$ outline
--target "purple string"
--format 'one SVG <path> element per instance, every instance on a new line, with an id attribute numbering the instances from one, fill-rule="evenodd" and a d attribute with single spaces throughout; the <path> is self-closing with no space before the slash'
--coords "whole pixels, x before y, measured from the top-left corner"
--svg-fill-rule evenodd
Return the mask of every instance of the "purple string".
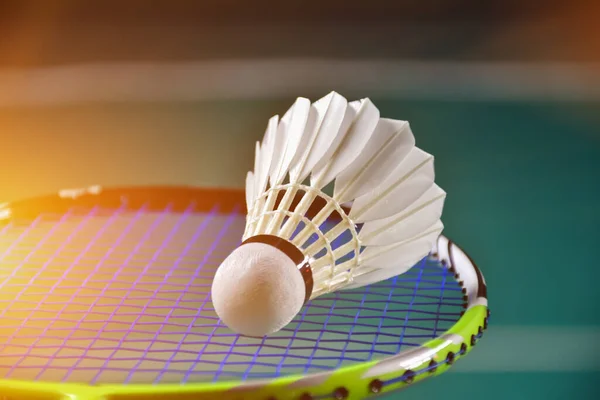
<path id="1" fill-rule="evenodd" d="M 129 264 L 129 263 L 149 238 L 154 231 L 159 227 L 162 221 L 166 218 L 170 211 L 172 205 L 168 204 L 165 208 L 154 221 L 151 226 L 131 252 L 122 265 L 123 268 Z M 131 292 L 137 285 L 152 264 L 152 262 L 146 264 L 141 273 L 127 291 L 126 294 L 115 308 L 109 317 L 106 323 L 100 331 L 104 331 L 109 323 L 113 320 L 117 312 L 123 305 Z M 126 334 L 121 337 L 116 347 L 106 360 L 96 375 L 92 378 L 91 383 L 94 385 L 102 373 L 102 371 L 106 369 L 108 364 L 119 349 L 129 334 L 129 329 L 132 329 L 136 322 L 141 318 L 142 314 L 139 314 L 135 321 L 131 323 Z M 168 238 L 175 232 L 172 230 L 167 237 Z M 160 248 L 156 251 L 160 253 Z"/>
<path id="2" fill-rule="evenodd" d="M 39 379 L 55 379 L 58 370 L 64 382 L 104 383 L 110 378 L 117 383 L 148 382 L 171 382 L 239 380 L 274 377 L 299 372 L 325 371 L 350 363 L 396 354 L 394 349 L 416 346 L 446 329 L 458 319 L 462 304 L 461 288 L 438 262 L 422 262 L 402 276 L 362 288 L 325 295 L 308 303 L 290 325 L 275 335 L 249 340 L 236 335 L 220 322 L 210 301 L 211 279 L 221 260 L 239 243 L 240 232 L 230 232 L 231 225 L 243 217 L 235 212 L 224 216 L 215 208 L 196 224 L 192 203 L 185 212 L 173 214 L 168 207 L 159 213 L 149 214 L 144 207 L 129 215 L 116 208 L 88 240 L 74 246 L 81 224 L 56 236 L 56 231 L 72 218 L 73 211 L 53 219 L 47 231 L 36 230 L 42 218 L 38 218 L 25 227 L 4 226 L 4 235 L 14 233 L 6 253 L 14 263 L 17 246 L 22 257 L 11 271 L 4 269 L 1 286 L 21 290 L 12 298 L 0 297 L 0 377 L 20 378 L 19 373 Z M 45 242 L 54 251 L 44 263 L 29 262 Z M 17 282 L 17 270 L 27 268 L 36 274 L 29 282 Z M 70 306 L 81 308 L 81 315 L 65 315 Z M 151 225 L 139 225 L 140 217 L 152 215 Z M 28 315 L 22 316 L 10 311 L 16 308 L 27 309 Z M 70 290 L 66 300 L 56 299 L 62 290 Z M 115 227 L 114 221 L 121 216 L 127 225 Z M 93 208 L 81 222 L 94 220 Z M 28 295 L 40 296 L 36 302 L 22 295 L 27 290 Z M 93 293 L 85 290 L 91 284 L 99 289 Z M 47 340 L 60 341 L 58 346 L 48 344 Z M 174 225 L 162 224 L 168 218 Z M 31 330 L 32 323 L 42 327 Z"/>
<path id="3" fill-rule="evenodd" d="M 76 235 L 86 224 L 89 220 L 89 217 L 93 216 L 97 210 L 97 206 L 96 208 L 91 209 L 87 216 L 81 220 L 77 226 L 68 236 L 64 242 L 56 249 L 52 255 L 42 266 L 23 288 L 15 297 L 11 303 L 7 308 L 8 309 L 16 302 L 18 301 L 30 284 L 33 285 L 39 275 L 43 273 L 44 269 Z M 31 352 L 36 344 L 42 339 L 48 328 L 47 326 L 42 333 L 20 358 L 17 362 L 13 364 L 4 377 L 9 378 L 12 374 L 27 357 Z M 30 311 L 28 315 L 24 319 L 22 323 L 9 339 L 6 343 L 10 343 L 27 324 L 33 314 L 34 315 L 40 309 L 48 295 L 46 295 L 43 300 L 38 303 L 34 309 Z M 52 288 L 56 287 L 61 279 L 58 280 Z M 57 228 L 53 227 L 51 231 Z M 47 234 L 45 238 L 50 237 Z M 29 253 L 29 255 L 34 253 Z"/>
<path id="4" fill-rule="evenodd" d="M 216 249 L 218 245 L 232 224 L 237 213 L 237 206 L 233 213 L 228 218 L 223 226 L 218 233 L 216 238 L 213 242 L 202 260 L 199 264 L 196 271 L 197 272 L 201 270 L 205 264 L 205 262 L 212 254 Z M 207 342 L 199 353 L 199 356 L 201 356 L 216 331 L 219 328 L 220 320 L 215 325 L 211 333 L 209 334 Z M 173 360 L 177 352 L 173 352 L 173 353 L 165 365 L 165 368 L 161 372 L 157 378 L 158 382 L 160 379 L 164 374 Z M 190 375 L 199 359 L 197 358 L 182 379 L 182 384 L 188 381 Z M 210 293 L 208 290 L 199 311 L 203 309 L 207 303 L 210 297 Z M 178 344 L 178 349 L 182 346 L 181 340 Z"/>
<path id="5" fill-rule="evenodd" d="M 85 282 L 87 285 L 88 280 L 97 273 L 117 247 L 123 242 L 135 224 L 144 214 L 147 206 L 144 204 L 132 218 L 124 230 L 117 238 L 113 246 L 109 247 L 92 272 L 89 277 Z M 99 339 L 102 332 L 101 328 L 92 339 L 91 344 L 87 347 L 86 347 L 81 356 L 67 371 L 67 372 L 63 378 L 63 382 L 67 381 L 73 372 L 77 369 L 79 365 L 86 357 L 95 342 Z M 100 294 L 89 307 L 86 314 L 79 320 L 80 324 L 86 316 L 97 304 L 103 297 L 110 285 L 105 285 Z M 65 342 L 76 332 L 79 325 L 77 325 L 75 330 L 71 331 Z M 114 273 L 113 277 L 116 277 L 122 269 L 123 265 Z"/>
<path id="6" fill-rule="evenodd" d="M 123 205 L 109 218 L 100 230 L 95 234 L 93 238 L 78 255 L 61 276 L 61 278 L 52 286 L 44 297 L 39 303 L 37 308 L 42 304 L 46 304 L 47 299 L 55 290 L 60 283 L 65 280 L 67 276 L 89 250 L 93 244 L 106 230 L 114 221 L 123 207 Z M 64 305 L 62 309 L 58 311 L 55 319 L 46 327 L 37 341 L 32 344 L 31 348 L 37 345 L 39 340 L 46 336 L 46 334 L 57 321 L 61 319 L 60 317 L 65 310 L 69 306 L 81 289 L 85 285 L 85 281 L 84 284 L 78 288 Z M 98 209 L 94 208 L 84 219 L 80 225 L 76 228 L 63 245 L 68 244 L 73 237 L 90 221 L 90 218 L 94 216 Z M 64 342 L 55 353 L 49 357 L 47 361 L 38 374 L 34 380 L 39 380 L 47 367 L 51 365 L 54 358 L 64 347 Z M 41 267 L 40 271 L 45 270 L 50 260 Z M 78 326 L 77 324 L 75 328 L 72 332 L 76 330 Z M 57 256 L 60 252 L 55 253 Z"/>
<path id="7" fill-rule="evenodd" d="M 175 268 L 181 260 L 188 254 L 193 245 L 204 231 L 216 213 L 218 208 L 215 206 L 199 226 L 194 234 L 186 245 L 181 255 L 173 263 Z M 157 343 L 157 340 L 165 325 L 164 322 L 157 331 L 149 345 L 144 352 L 142 356 L 130 372 L 125 380 L 125 384 L 129 382 L 133 376 L 134 372 L 139 368 L 141 364 L 147 357 L 149 350 L 153 343 Z M 183 297 L 186 293 L 193 279 L 192 277 L 189 281 L 184 290 L 179 294 L 174 307 L 171 307 L 169 312 L 165 318 L 165 322 L 172 318 L 172 312 L 178 308 L 183 309 L 179 305 Z M 165 276 L 165 281 L 175 270 L 170 268 Z M 171 355 L 182 352 L 179 348 L 177 350 L 171 353 Z M 201 267 L 201 263 L 196 270 L 196 271 L 200 271 Z M 156 297 L 158 290 L 151 296 Z M 200 309 L 195 311 L 199 313 Z M 190 328 L 188 323 L 187 329 Z M 160 288 L 165 285 L 161 285 Z"/>

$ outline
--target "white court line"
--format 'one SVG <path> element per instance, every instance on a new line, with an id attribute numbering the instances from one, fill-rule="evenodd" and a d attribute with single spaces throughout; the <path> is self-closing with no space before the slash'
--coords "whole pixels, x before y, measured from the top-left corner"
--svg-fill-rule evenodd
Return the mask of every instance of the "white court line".
<path id="1" fill-rule="evenodd" d="M 600 371 L 600 327 L 521 327 L 495 326 L 492 323 L 480 341 L 468 356 L 456 363 L 455 367 L 450 370 L 459 373 L 494 372 L 575 372 Z"/>
<path id="2" fill-rule="evenodd" d="M 119 63 L 72 65 L 21 70 L 0 70 L 0 107 L 112 101 L 184 101 L 250 99 L 296 96 L 321 95 L 334 89 L 345 95 L 370 96 L 417 99 L 589 101 L 600 101 L 600 64 L 540 63 L 427 62 L 411 61 L 303 59 L 290 59 L 223 60 L 169 63 Z"/>

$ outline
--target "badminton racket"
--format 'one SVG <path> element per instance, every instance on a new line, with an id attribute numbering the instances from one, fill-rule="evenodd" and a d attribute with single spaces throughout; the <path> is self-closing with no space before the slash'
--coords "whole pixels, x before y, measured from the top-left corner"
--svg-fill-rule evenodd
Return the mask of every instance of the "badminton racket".
<path id="1" fill-rule="evenodd" d="M 245 198 L 242 190 L 171 187 L 103 188 L 95 187 L 0 205 L 0 399 L 140 400 L 145 399 L 363 399 L 398 390 L 448 370 L 477 344 L 487 326 L 489 316 L 485 281 L 479 269 L 463 250 L 446 237 L 441 235 L 432 254 L 398 277 L 364 287 L 325 295 L 308 302 L 290 324 L 275 334 L 260 338 L 240 337 L 220 322 L 211 303 L 210 288 L 215 269 L 239 243 L 245 226 Z"/>

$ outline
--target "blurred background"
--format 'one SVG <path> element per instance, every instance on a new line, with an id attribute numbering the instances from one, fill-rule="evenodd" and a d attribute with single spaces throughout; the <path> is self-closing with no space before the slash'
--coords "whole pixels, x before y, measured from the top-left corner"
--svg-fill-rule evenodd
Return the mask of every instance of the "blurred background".
<path id="1" fill-rule="evenodd" d="M 242 187 L 246 171 L 252 168 L 254 141 L 261 139 L 269 116 L 284 113 L 298 95 L 315 100 L 333 89 L 351 100 L 369 96 L 386 117 L 410 120 L 418 146 L 435 155 L 438 181 L 448 193 L 445 212 L 446 233 L 464 247 L 482 268 L 489 285 L 492 326 L 476 350 L 449 373 L 389 398 L 420 399 L 432 396 L 448 398 L 531 399 L 600 398 L 594 379 L 600 377 L 600 295 L 596 251 L 600 230 L 600 2 L 591 0 L 547 1 L 488 0 L 324 1 L 151 1 L 101 2 L 0 0 L 0 202 L 98 183 L 105 186 L 162 184 Z"/>

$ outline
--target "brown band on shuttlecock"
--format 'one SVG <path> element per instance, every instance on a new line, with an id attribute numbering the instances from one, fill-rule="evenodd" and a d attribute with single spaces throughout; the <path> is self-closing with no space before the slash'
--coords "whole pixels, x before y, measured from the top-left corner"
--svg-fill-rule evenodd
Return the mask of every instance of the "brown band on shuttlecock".
<path id="1" fill-rule="evenodd" d="M 312 294 L 314 283 L 311 267 L 306 257 L 299 248 L 290 242 L 277 236 L 271 235 L 264 235 L 251 236 L 240 245 L 251 243 L 262 243 L 270 245 L 285 253 L 297 266 L 304 280 L 306 291 L 304 303 L 308 302 Z"/>

